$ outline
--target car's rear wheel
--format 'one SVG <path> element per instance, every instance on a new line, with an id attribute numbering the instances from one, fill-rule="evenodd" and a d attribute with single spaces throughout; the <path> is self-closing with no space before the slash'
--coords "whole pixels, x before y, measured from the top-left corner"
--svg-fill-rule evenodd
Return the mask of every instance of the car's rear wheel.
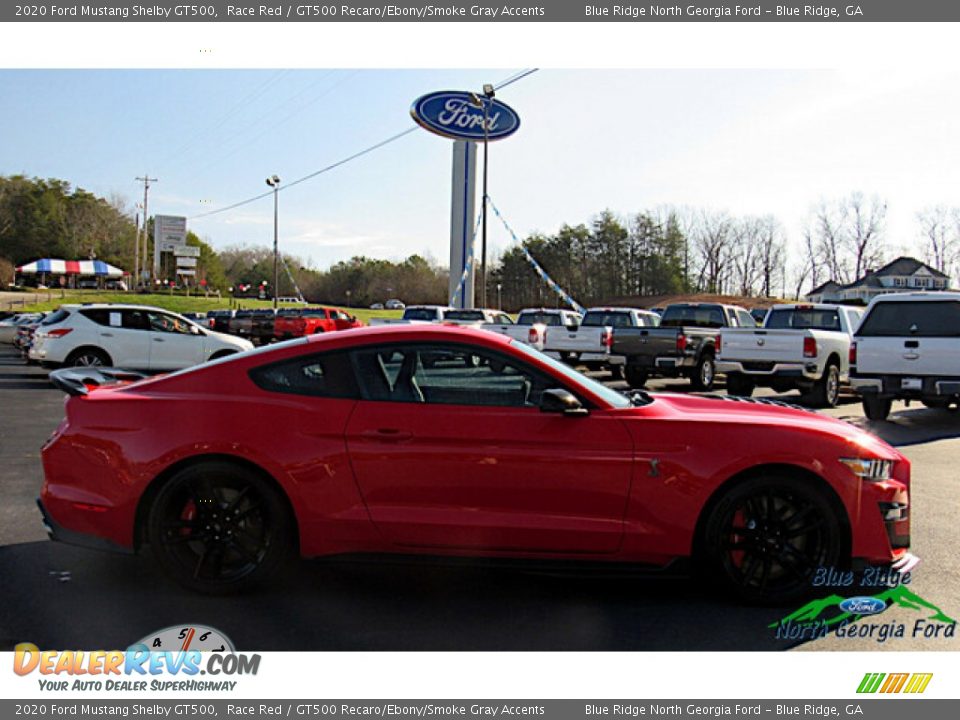
<path id="1" fill-rule="evenodd" d="M 216 360 L 236 354 L 236 351 L 228 350 L 223 350 L 213 353 L 209 359 L 210 360 Z"/>
<path id="2" fill-rule="evenodd" d="M 77 349 L 66 359 L 65 365 L 75 367 L 109 367 L 112 363 L 111 359 L 107 353 L 97 348 L 87 347 Z"/>
<path id="3" fill-rule="evenodd" d="M 751 397 L 755 388 L 754 382 L 740 373 L 729 373 L 726 377 L 726 382 L 727 394 L 733 396 Z"/>
<path id="4" fill-rule="evenodd" d="M 295 544 L 292 519 L 285 499 L 273 484 L 251 469 L 226 462 L 206 462 L 180 470 L 167 480 L 154 498 L 147 516 L 147 539 L 163 570 L 180 584 L 192 590 L 213 594 L 224 594 L 239 591 L 268 580 L 291 555 Z"/>
<path id="5" fill-rule="evenodd" d="M 815 407 L 834 407 L 839 403 L 840 385 L 840 371 L 838 365 L 834 362 L 830 362 L 826 367 L 823 375 L 814 385 L 806 399 L 808 400 L 809 404 Z"/>
<path id="6" fill-rule="evenodd" d="M 869 420 L 882 421 L 886 419 L 890 413 L 892 405 L 892 400 L 888 398 L 884 399 L 880 398 L 875 395 L 864 395 L 862 399 L 862 405 L 864 413 Z"/>
<path id="7" fill-rule="evenodd" d="M 751 602 L 785 603 L 811 592 L 813 576 L 819 568 L 836 567 L 843 562 L 843 532 L 840 518 L 825 493 L 811 483 L 788 475 L 757 476 L 732 487 L 713 508 L 704 525 L 702 550 L 707 572 L 717 581 L 742 599 Z"/>
<path id="8" fill-rule="evenodd" d="M 691 378 L 691 384 L 693 388 L 698 391 L 710 391 L 713 387 L 715 376 L 715 364 L 713 355 L 705 351 L 701 356 L 697 363 Z"/>
<path id="9" fill-rule="evenodd" d="M 643 370 L 637 367 L 627 365 L 624 370 L 624 374 L 628 384 L 632 388 L 638 389 L 644 387 L 648 378 L 648 374 Z"/>
<path id="10" fill-rule="evenodd" d="M 608 367 L 611 380 L 620 380 L 624 378 L 623 369 L 623 365 L 609 365 Z"/>

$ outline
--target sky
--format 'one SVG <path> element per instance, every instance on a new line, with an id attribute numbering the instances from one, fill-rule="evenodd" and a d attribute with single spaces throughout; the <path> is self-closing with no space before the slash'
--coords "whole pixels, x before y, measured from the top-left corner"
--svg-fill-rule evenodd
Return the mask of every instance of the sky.
<path id="1" fill-rule="evenodd" d="M 954 128 L 960 113 L 960 71 L 861 69 L 838 70 L 540 70 L 497 93 L 520 114 L 522 127 L 514 136 L 490 145 L 489 194 L 519 235 L 556 232 L 562 224 L 587 223 L 604 208 L 625 216 L 665 204 L 710 208 L 741 215 L 773 214 L 783 223 L 796 258 L 802 227 L 816 202 L 858 191 L 888 200 L 887 256 L 918 251 L 917 211 L 934 204 L 960 205 L 960 135 Z M 121 195 L 131 206 L 143 199 L 137 176 L 157 177 L 149 196 L 150 214 L 187 215 L 189 228 L 219 249 L 235 245 L 272 245 L 273 202 L 270 196 L 228 212 L 196 217 L 268 191 L 264 179 L 276 173 L 286 184 L 414 126 L 408 108 L 419 95 L 438 89 L 479 90 L 485 82 L 500 82 L 523 68 L 511 70 L 0 70 L 0 174 L 59 178 L 102 196 Z M 417 252 L 446 266 L 449 253 L 451 142 L 421 129 L 336 169 L 280 193 L 280 249 L 319 269 L 357 255 L 397 260 Z M 492 257 L 514 242 L 501 225 L 491 221 L 489 242 Z"/>

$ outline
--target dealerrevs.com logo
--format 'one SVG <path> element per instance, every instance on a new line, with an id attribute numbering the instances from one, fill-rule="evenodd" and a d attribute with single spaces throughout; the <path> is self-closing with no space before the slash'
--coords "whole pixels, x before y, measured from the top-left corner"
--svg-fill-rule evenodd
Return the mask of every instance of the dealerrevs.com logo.
<path id="1" fill-rule="evenodd" d="M 48 691 L 118 691 L 141 692 L 148 691 L 234 691 L 239 681 L 224 679 L 228 677 L 257 675 L 262 656 L 233 652 L 233 645 L 221 633 L 201 626 L 186 625 L 178 630 L 176 626 L 153 634 L 123 651 L 42 650 L 32 643 L 21 643 L 14 647 L 14 674 L 25 677 L 36 674 L 40 690 Z M 194 647 L 194 638 L 211 637 L 215 635 L 217 646 L 204 647 L 199 641 Z"/>
<path id="2" fill-rule="evenodd" d="M 872 673 L 868 672 L 864 676 L 855 692 L 863 694 L 882 693 L 886 694 L 897 693 L 916 694 L 923 693 L 926 689 L 933 677 L 933 673 Z"/>

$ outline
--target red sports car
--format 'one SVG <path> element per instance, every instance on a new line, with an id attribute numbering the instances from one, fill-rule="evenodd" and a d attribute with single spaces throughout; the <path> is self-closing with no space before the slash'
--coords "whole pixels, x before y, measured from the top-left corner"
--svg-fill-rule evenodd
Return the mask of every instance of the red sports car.
<path id="1" fill-rule="evenodd" d="M 713 578 L 748 600 L 783 601 L 807 592 L 817 568 L 844 568 L 858 563 L 903 565 L 915 561 L 909 553 L 909 461 L 885 442 L 849 424 L 798 408 L 764 400 L 616 392 L 522 344 L 493 333 L 450 326 L 380 326 L 304 338 L 139 382 L 93 388 L 111 372 L 85 368 L 60 371 L 53 377 L 68 393 L 65 419 L 43 448 L 44 484 L 39 503 L 52 538 L 136 552 L 149 544 L 168 574 L 187 587 L 206 592 L 229 592 L 267 579 L 287 557 L 364 553 L 479 557 L 571 563 L 627 563 L 640 568 L 662 568 L 691 557 Z"/>

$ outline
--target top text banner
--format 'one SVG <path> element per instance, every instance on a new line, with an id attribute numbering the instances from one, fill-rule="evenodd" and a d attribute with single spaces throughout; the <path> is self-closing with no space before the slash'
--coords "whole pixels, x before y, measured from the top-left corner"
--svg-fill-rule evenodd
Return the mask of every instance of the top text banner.
<path id="1" fill-rule="evenodd" d="M 4 4 L 0 9 L 0 22 L 60 22 L 81 21 L 104 22 L 408 22 L 805 22 L 939 22 L 960 20 L 960 3 L 937 0 L 868 0 L 836 2 L 747 2 L 735 3 L 718 0 L 673 3 L 665 2 L 612 3 L 607 0 L 588 2 L 581 0 L 507 0 L 503 2 L 418 2 L 410 0 L 360 0 L 323 4 L 305 4 L 285 2 L 259 3 L 242 0 L 227 3 L 217 0 L 203 4 L 183 4 L 166 0 L 138 3 L 121 0 L 110 2 L 75 2 L 67 1 L 29 4 Z"/>

